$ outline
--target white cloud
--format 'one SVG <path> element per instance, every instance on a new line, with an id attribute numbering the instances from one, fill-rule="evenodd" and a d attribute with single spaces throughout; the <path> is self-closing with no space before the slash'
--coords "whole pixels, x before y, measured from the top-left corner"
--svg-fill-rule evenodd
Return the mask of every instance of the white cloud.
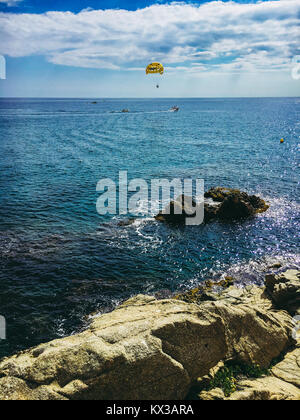
<path id="1" fill-rule="evenodd" d="M 183 3 L 174 3 L 167 5 L 156 5 L 135 11 L 119 10 L 84 10 L 78 14 L 67 12 L 50 12 L 43 14 L 22 14 L 0 13 L 0 54 L 16 57 L 35 55 L 43 55 L 52 63 L 68 66 L 130 70 L 143 68 L 147 62 L 155 59 L 163 62 L 170 69 L 192 73 L 199 71 L 226 71 L 230 72 L 282 70 L 299 51 L 299 23 L 300 5 L 299 0 L 278 0 L 246 4 L 216 1 L 197 6 Z"/>
<path id="2" fill-rule="evenodd" d="M 7 5 L 8 6 L 15 6 L 22 1 L 24 0 L 0 0 L 0 3 L 3 3 Z"/>

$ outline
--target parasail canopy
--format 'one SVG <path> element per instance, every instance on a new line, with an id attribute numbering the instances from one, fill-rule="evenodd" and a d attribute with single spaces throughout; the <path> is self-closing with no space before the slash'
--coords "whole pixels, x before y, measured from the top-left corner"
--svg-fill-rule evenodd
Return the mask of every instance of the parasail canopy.
<path id="1" fill-rule="evenodd" d="M 164 68 L 162 64 L 157 62 L 156 62 L 148 65 L 146 69 L 146 74 L 161 74 L 161 76 L 164 72 Z"/>

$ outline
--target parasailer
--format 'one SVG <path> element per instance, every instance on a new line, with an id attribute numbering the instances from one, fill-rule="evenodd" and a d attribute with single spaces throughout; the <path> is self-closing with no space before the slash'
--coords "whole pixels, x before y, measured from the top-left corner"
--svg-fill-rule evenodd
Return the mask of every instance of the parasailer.
<path id="1" fill-rule="evenodd" d="M 157 62 L 156 62 L 149 64 L 146 68 L 146 75 L 153 74 L 163 75 L 164 73 L 164 68 L 162 64 Z M 157 88 L 159 88 L 159 84 L 157 82 L 156 87 Z"/>

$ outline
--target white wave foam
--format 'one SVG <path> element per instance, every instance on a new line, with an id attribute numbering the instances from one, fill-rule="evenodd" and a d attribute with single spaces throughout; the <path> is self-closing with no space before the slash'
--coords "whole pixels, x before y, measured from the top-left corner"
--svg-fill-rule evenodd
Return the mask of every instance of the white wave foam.
<path id="1" fill-rule="evenodd" d="M 230 266 L 216 263 L 216 266 L 203 276 L 203 274 L 192 278 L 184 286 L 188 288 L 192 288 L 199 285 L 199 283 L 205 279 L 224 279 L 228 276 L 233 277 L 235 281 L 235 285 L 238 287 L 244 287 L 250 285 L 256 285 L 263 286 L 266 274 L 273 272 L 280 272 L 289 269 L 299 269 L 300 265 L 300 254 L 286 253 L 282 255 L 269 255 L 259 259 L 243 260 L 231 265 Z"/>

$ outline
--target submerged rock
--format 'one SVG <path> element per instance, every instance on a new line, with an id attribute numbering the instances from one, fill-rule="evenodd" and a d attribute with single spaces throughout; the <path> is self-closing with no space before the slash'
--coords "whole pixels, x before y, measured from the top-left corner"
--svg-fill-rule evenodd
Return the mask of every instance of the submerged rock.
<path id="1" fill-rule="evenodd" d="M 134 224 L 137 219 L 132 217 L 133 218 L 127 218 L 118 222 L 118 226 L 120 227 L 124 227 L 129 226 L 133 224 Z"/>

